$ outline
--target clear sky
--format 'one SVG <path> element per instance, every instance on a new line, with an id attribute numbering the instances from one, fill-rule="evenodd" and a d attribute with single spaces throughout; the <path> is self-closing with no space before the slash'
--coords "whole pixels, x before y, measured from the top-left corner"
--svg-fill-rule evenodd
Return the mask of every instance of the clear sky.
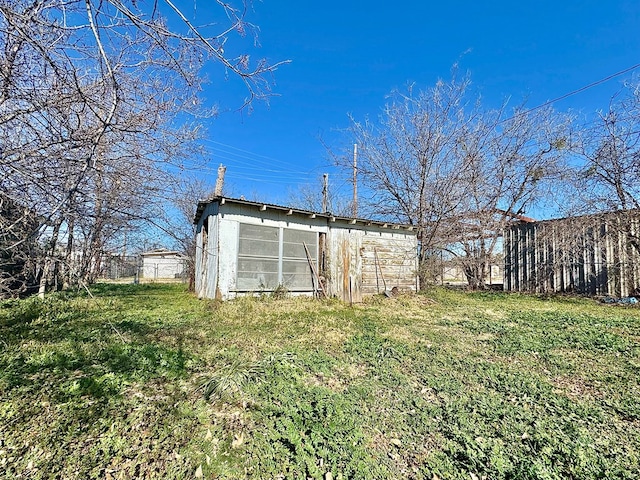
<path id="1" fill-rule="evenodd" d="M 315 1 L 265 0 L 255 2 L 247 19 L 258 25 L 260 46 L 254 49 L 249 39 L 235 47 L 233 38 L 228 41 L 229 48 L 248 48 L 253 59 L 263 57 L 272 62 L 292 60 L 274 73 L 273 97 L 268 104 L 256 103 L 251 113 L 236 111 L 245 96 L 241 86 L 232 79 L 225 80 L 216 69 L 210 71 L 211 82 L 203 93 L 207 100 L 219 104 L 221 115 L 207 122 L 209 155 L 211 172 L 221 163 L 227 165 L 227 182 L 233 195 L 274 203 L 286 203 L 290 192 L 305 184 L 315 184 L 320 191 L 322 172 L 329 172 L 332 185 L 349 191 L 349 180 L 335 171 L 319 137 L 334 147 L 349 147 L 350 139 L 338 131 L 347 127 L 349 112 L 359 119 L 378 116 L 388 92 L 414 82 L 418 88 L 430 88 L 438 78 L 449 78 L 451 66 L 458 61 L 460 72 L 469 72 L 487 107 L 496 106 L 509 96 L 514 106 L 526 97 L 530 108 L 640 63 L 640 4 L 639 0 L 471 1 L 464 0 L 395 2 L 334 0 Z M 631 77 L 629 73 L 556 103 L 556 110 L 577 110 L 586 114 L 607 107 L 612 95 L 620 89 L 622 81 Z M 183 0 L 187 15 L 197 24 L 219 11 L 203 1 Z"/>

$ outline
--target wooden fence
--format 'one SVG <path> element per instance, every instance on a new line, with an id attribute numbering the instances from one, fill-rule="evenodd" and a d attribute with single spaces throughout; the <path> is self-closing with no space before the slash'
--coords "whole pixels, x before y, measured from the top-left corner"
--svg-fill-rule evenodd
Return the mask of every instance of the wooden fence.
<path id="1" fill-rule="evenodd" d="M 625 211 L 529 223 L 518 223 L 506 229 L 504 237 L 504 289 L 512 291 L 547 292 L 571 292 L 595 295 L 611 295 L 624 297 L 640 293 L 640 236 L 640 213 L 636 211 Z"/>

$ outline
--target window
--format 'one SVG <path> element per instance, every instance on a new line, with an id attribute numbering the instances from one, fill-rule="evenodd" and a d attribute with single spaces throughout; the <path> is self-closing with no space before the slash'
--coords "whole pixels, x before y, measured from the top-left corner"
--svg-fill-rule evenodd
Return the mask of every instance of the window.
<path id="1" fill-rule="evenodd" d="M 239 235 L 238 267 L 237 276 L 237 289 L 252 291 L 275 289 L 279 284 L 279 229 L 275 227 L 260 226 L 245 224 L 240 224 Z"/>
<path id="2" fill-rule="evenodd" d="M 240 224 L 237 281 L 237 289 L 247 291 L 273 290 L 281 285 L 292 291 L 308 291 L 313 289 L 312 274 L 304 247 L 305 243 L 313 260 L 317 263 L 317 233 L 313 232 L 258 225 Z"/>
<path id="3" fill-rule="evenodd" d="M 311 269 L 304 248 L 305 243 L 312 259 L 317 263 L 317 233 L 313 232 L 288 229 L 283 229 L 282 284 L 285 287 L 290 290 L 312 290 L 313 288 Z"/>

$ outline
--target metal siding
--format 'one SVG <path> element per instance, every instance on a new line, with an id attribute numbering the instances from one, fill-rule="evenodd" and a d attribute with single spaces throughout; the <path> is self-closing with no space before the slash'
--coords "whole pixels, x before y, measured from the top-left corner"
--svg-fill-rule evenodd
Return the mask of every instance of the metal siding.
<path id="1" fill-rule="evenodd" d="M 197 296 L 201 298 L 203 297 L 203 293 L 202 289 L 203 285 L 202 273 L 203 269 L 202 256 L 202 252 L 203 220 L 202 218 L 198 221 L 196 237 L 195 268 L 195 283 L 194 285 Z"/>
<path id="2" fill-rule="evenodd" d="M 210 217 L 209 248 L 216 252 L 216 261 L 212 263 L 210 254 L 205 258 L 202 252 L 196 252 L 196 286 L 199 295 L 213 298 L 217 295 L 224 299 L 231 298 L 237 295 L 236 282 L 239 223 L 250 223 L 314 233 L 317 240 L 318 233 L 326 233 L 326 290 L 328 294 L 349 301 L 360 302 L 364 295 L 376 293 L 378 289 L 372 275 L 371 256 L 374 248 L 379 249 L 380 262 L 388 290 L 397 285 L 401 290 L 417 290 L 417 238 L 415 232 L 389 228 L 377 225 L 370 226 L 356 225 L 350 226 L 343 222 L 332 223 L 322 218 L 305 217 L 301 215 L 287 215 L 283 212 L 271 210 L 259 211 L 254 207 L 229 203 L 220 206 L 213 217 L 210 206 L 206 207 L 198 225 Z M 309 246 L 312 255 L 318 260 L 318 240 Z M 202 243 L 201 226 L 198 235 L 198 246 Z M 203 265 L 205 259 L 207 266 Z"/>
<path id="3" fill-rule="evenodd" d="M 505 233 L 505 289 L 513 291 L 551 292 L 572 292 L 605 295 L 628 296 L 633 294 L 640 285 L 640 255 L 631 242 L 639 227 L 637 215 L 628 214 L 622 217 L 614 214 L 605 214 L 510 226 Z"/>

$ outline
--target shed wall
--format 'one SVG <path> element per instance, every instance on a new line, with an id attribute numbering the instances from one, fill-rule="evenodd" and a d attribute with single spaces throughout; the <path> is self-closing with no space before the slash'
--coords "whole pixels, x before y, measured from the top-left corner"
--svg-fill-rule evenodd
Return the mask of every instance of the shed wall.
<path id="1" fill-rule="evenodd" d="M 216 298 L 216 290 L 218 279 L 218 254 L 219 250 L 218 231 L 218 205 L 212 203 L 207 206 L 197 225 L 196 246 L 195 285 L 196 292 L 199 298 Z"/>
<path id="2" fill-rule="evenodd" d="M 396 287 L 401 291 L 417 291 L 417 239 L 415 234 L 402 231 L 376 228 L 361 229 L 331 226 L 328 240 L 329 294 L 347 301 L 360 302 L 364 296 L 377 294 Z"/>
<path id="3" fill-rule="evenodd" d="M 215 228 L 217 232 L 219 247 L 218 264 L 207 280 L 208 285 L 205 296 L 212 298 L 217 295 L 225 300 L 251 291 L 237 285 L 238 272 L 239 236 L 240 224 L 267 226 L 279 229 L 290 229 L 318 233 L 326 233 L 327 229 L 326 222 L 318 219 L 287 215 L 283 212 L 274 210 L 259 211 L 254 207 L 232 204 L 220 206 L 219 214 L 215 217 L 217 221 Z M 299 289 L 296 293 L 313 295 L 313 288 L 307 290 Z M 257 287 L 254 291 L 270 291 L 271 287 Z M 213 275 L 217 280 L 217 286 L 210 285 Z M 316 244 L 312 250 L 317 251 L 318 248 Z M 317 255 L 314 261 L 318 265 Z M 311 277 L 311 269 L 308 273 Z M 210 294 L 213 289 L 214 295 Z"/>
<path id="4" fill-rule="evenodd" d="M 259 209 L 254 205 L 244 205 L 230 202 L 222 205 L 214 203 L 207 206 L 198 223 L 197 230 L 196 273 L 196 291 L 200 297 L 228 299 L 251 292 L 238 286 L 239 236 L 241 224 L 257 225 L 294 230 L 317 233 L 313 262 L 320 276 L 324 278 L 326 294 L 357 303 L 365 296 L 397 288 L 404 291 L 417 289 L 417 240 L 415 232 L 378 226 L 353 225 L 330 221 L 326 217 L 311 215 L 288 215 L 285 211 L 267 208 Z M 309 289 L 297 289 L 295 293 L 310 295 L 314 294 L 315 281 Z M 309 279 L 313 277 L 309 266 Z M 244 278 L 244 286 L 249 285 Z"/>
<path id="5" fill-rule="evenodd" d="M 150 279 L 171 279 L 180 277 L 184 271 L 184 259 L 178 255 L 172 254 L 166 255 L 147 255 L 143 256 L 143 278 Z"/>

